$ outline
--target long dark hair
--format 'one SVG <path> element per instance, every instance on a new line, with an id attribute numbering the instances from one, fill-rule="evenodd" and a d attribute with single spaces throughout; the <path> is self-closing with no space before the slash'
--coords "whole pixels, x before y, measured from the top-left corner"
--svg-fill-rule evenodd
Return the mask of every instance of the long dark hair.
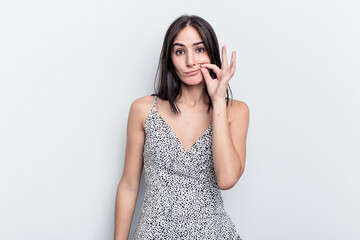
<path id="1" fill-rule="evenodd" d="M 171 59 L 171 53 L 173 49 L 173 44 L 174 40 L 180 31 L 189 25 L 193 27 L 197 30 L 203 41 L 211 62 L 221 68 L 221 64 L 219 46 L 215 32 L 209 23 L 201 17 L 193 15 L 182 15 L 173 22 L 168 29 L 165 35 L 158 66 L 155 82 L 158 81 L 154 96 L 155 95 L 164 100 L 168 100 L 172 111 L 176 114 L 180 112 L 180 110 L 175 102 L 179 94 L 181 95 L 181 81 L 177 75 Z M 229 92 L 232 94 L 229 84 L 226 91 L 226 105 L 228 105 L 229 99 Z M 209 99 L 208 108 L 208 112 L 212 106 L 212 102 L 205 84 L 205 90 Z M 213 79 L 217 78 L 216 75 L 211 69 L 210 74 Z"/>

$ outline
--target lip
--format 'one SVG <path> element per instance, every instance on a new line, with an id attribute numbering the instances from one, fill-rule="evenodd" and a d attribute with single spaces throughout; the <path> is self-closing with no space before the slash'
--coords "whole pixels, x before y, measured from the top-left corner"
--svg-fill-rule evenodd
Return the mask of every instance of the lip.
<path id="1" fill-rule="evenodd" d="M 196 69 L 198 70 L 188 71 L 190 72 L 186 72 L 184 73 L 191 76 L 195 75 L 200 72 L 200 69 Z"/>

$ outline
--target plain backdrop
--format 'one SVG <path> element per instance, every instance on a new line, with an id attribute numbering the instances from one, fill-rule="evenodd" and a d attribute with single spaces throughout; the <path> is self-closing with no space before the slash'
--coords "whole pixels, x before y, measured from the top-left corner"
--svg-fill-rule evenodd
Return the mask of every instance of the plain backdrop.
<path id="1" fill-rule="evenodd" d="M 246 102 L 250 109 L 250 122 L 247 141 L 246 170 L 236 186 L 223 192 L 225 207 L 244 240 L 300 240 L 304 239 L 349 240 L 360 239 L 360 173 L 360 82 L 360 1 L 302 0 L 164 1 L 65 0 L 61 1 L 36 0 L 32 1 L 16 0 L 0 2 L 0 240 L 75 239 L 97 240 L 113 238 L 115 193 L 123 169 L 127 119 L 130 106 L 135 99 L 154 92 L 154 80 L 164 34 L 170 23 L 182 14 L 196 14 L 206 19 L 216 31 L 220 44 L 237 51 L 237 71 L 230 83 L 234 98 Z M 138 219 L 144 188 L 143 179 L 131 234 Z"/>

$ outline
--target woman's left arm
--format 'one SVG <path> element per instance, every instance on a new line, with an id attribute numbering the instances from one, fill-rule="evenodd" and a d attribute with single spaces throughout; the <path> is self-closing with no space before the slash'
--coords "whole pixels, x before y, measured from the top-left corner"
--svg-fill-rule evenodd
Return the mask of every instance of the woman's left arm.
<path id="1" fill-rule="evenodd" d="M 213 101 L 213 122 L 212 139 L 213 159 L 214 169 L 216 174 L 219 187 L 224 190 L 232 188 L 237 182 L 241 176 L 245 168 L 246 150 L 246 139 L 249 121 L 249 109 L 246 103 L 234 100 L 232 104 L 232 111 L 227 110 L 225 99 L 224 101 Z"/>
<path id="2" fill-rule="evenodd" d="M 225 46 L 222 47 L 222 64 L 221 69 L 213 64 L 201 64 L 201 70 L 207 86 L 208 91 L 213 103 L 212 136 L 213 162 L 219 188 L 223 190 L 232 188 L 237 182 L 241 176 L 245 168 L 246 150 L 246 140 L 249 122 L 249 108 L 245 102 L 234 100 L 227 107 L 225 98 L 227 86 L 229 81 L 235 72 L 236 65 L 235 61 L 236 55 L 233 51 L 230 66 L 228 65 Z M 209 73 L 209 69 L 213 70 L 217 74 L 217 79 L 212 79 Z"/>

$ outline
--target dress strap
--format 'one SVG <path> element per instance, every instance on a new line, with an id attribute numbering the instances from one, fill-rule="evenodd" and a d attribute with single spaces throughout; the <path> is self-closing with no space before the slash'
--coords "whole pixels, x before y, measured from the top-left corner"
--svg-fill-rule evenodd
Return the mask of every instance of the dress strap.
<path id="1" fill-rule="evenodd" d="M 153 102 L 153 108 L 155 108 L 157 101 L 157 96 L 155 94 Z"/>

